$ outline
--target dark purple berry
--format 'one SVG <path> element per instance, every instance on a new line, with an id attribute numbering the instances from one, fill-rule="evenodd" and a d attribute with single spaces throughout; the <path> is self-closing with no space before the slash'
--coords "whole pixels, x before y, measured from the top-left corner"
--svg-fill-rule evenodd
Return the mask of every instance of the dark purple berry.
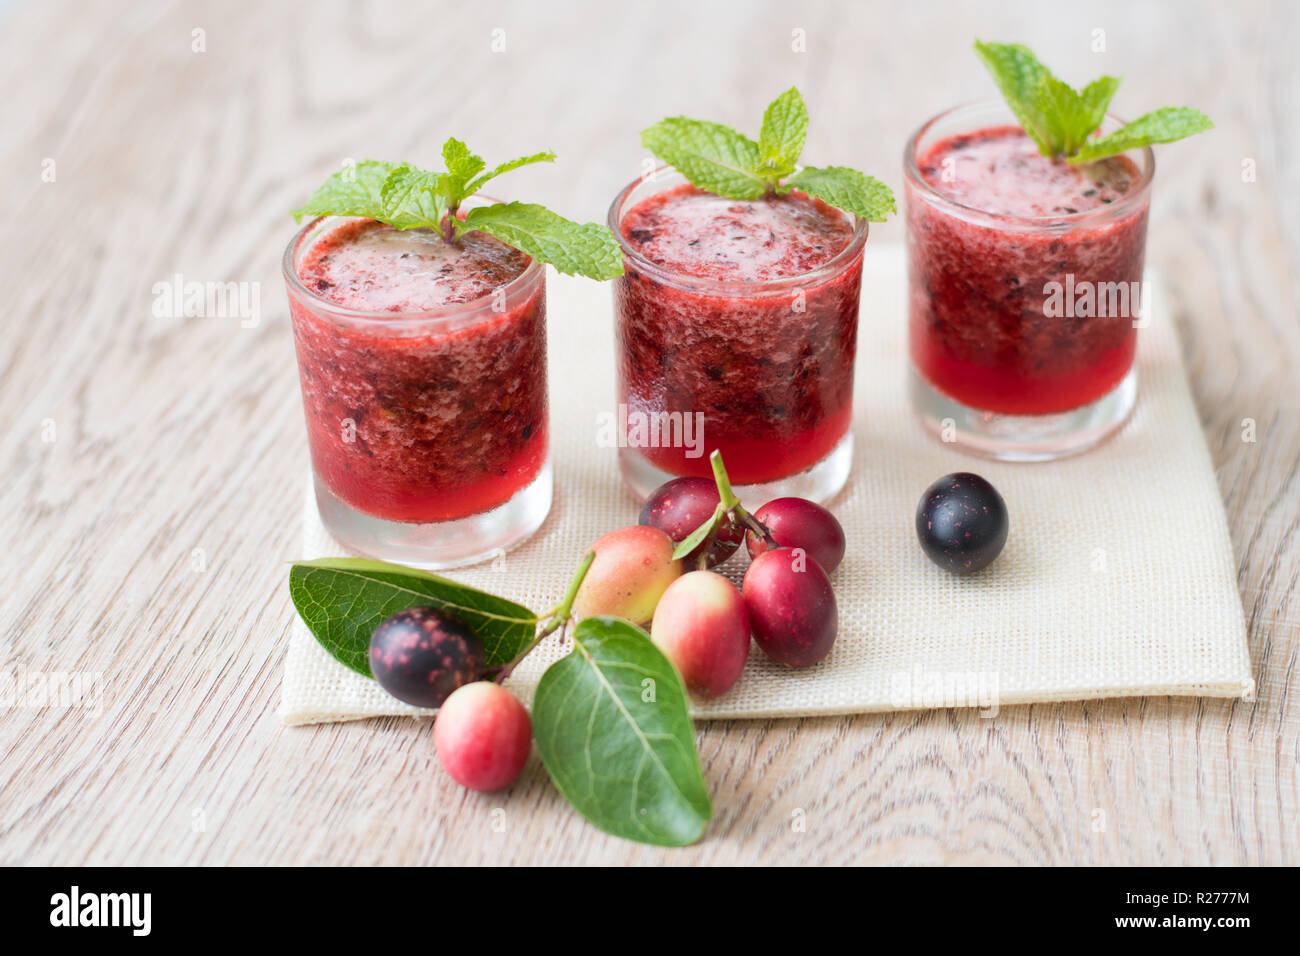
<path id="1" fill-rule="evenodd" d="M 924 492 L 917 509 L 915 523 L 922 548 L 930 559 L 941 568 L 957 574 L 970 574 L 985 568 L 998 557 L 1007 539 L 1009 520 L 1005 502 L 998 492 L 987 480 L 973 473 L 954 473 L 938 479 Z"/>
<path id="2" fill-rule="evenodd" d="M 394 614 L 381 623 L 371 635 L 369 661 L 373 676 L 387 692 L 403 702 L 422 707 L 438 707 L 458 687 L 479 679 L 485 670 L 486 662 L 481 642 L 471 629 L 446 613 L 431 607 L 412 607 Z"/>
<path id="3" fill-rule="evenodd" d="M 639 524 L 663 530 L 675 543 L 680 543 L 713 515 L 721 499 L 714 480 L 698 477 L 684 477 L 670 480 L 653 491 L 644 504 L 640 513 Z M 706 541 L 683 558 L 683 567 L 689 570 L 698 569 L 701 555 L 706 554 L 706 567 L 713 567 L 726 561 L 736 550 L 743 539 L 743 532 L 727 519 L 710 543 Z"/>

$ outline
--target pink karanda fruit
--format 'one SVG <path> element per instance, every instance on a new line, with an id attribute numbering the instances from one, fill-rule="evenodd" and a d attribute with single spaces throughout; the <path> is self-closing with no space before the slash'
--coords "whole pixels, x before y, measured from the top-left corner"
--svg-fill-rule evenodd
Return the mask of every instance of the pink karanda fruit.
<path id="1" fill-rule="evenodd" d="M 503 789 L 515 781 L 525 766 L 531 746 L 532 731 L 529 713 L 511 693 L 496 683 L 478 681 L 461 686 L 448 697 L 437 714 L 433 731 L 434 744 L 439 759 L 447 773 L 458 783 L 473 790 L 489 792 Z"/>
<path id="2" fill-rule="evenodd" d="M 837 634 L 838 617 L 836 600 L 828 577 L 821 567 L 802 550 L 782 547 L 764 552 L 753 559 L 744 577 L 742 589 L 755 641 L 771 659 L 791 667 L 802 668 L 813 666 L 829 655 Z"/>
<path id="3" fill-rule="evenodd" d="M 634 526 L 607 533 L 591 546 L 596 556 L 578 591 L 573 604 L 573 612 L 578 619 L 598 615 L 617 616 L 640 625 L 650 620 L 663 593 L 682 573 L 682 561 L 673 559 L 674 543 L 665 532 L 649 526 Z"/>
<path id="4" fill-rule="evenodd" d="M 664 593 L 655 612 L 651 633 L 653 640 L 677 668 L 689 690 L 700 697 L 716 697 L 729 691 L 739 678 L 747 660 L 750 644 L 750 621 L 744 598 L 726 578 L 716 572 L 700 570 L 686 573 L 671 584 Z"/>
<path id="5" fill-rule="evenodd" d="M 837 568 L 845 555 L 846 539 L 842 526 L 829 510 L 809 500 L 796 497 L 784 497 L 770 501 L 755 512 L 754 517 L 768 528 L 778 546 L 803 549 L 829 575 Z M 754 558 L 771 549 L 771 545 L 762 537 L 751 531 L 746 534 L 746 543 L 750 556 Z"/>

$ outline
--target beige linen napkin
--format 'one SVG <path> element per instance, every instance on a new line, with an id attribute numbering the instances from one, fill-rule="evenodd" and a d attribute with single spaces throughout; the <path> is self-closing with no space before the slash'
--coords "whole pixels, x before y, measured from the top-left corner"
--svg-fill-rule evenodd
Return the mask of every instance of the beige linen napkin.
<path id="1" fill-rule="evenodd" d="M 971 457 L 926 435 L 909 410 L 905 385 L 905 273 L 901 247 L 867 245 L 855 397 L 853 471 L 846 489 L 829 504 L 848 532 L 849 552 L 833 578 L 840 609 L 840 635 L 829 659 L 805 672 L 773 665 L 755 647 L 738 686 L 719 700 L 693 703 L 696 717 L 756 718 L 951 706 L 988 707 L 1032 702 L 1142 695 L 1244 696 L 1252 687 L 1235 563 L 1218 488 L 1159 285 L 1152 278 L 1150 324 L 1139 333 L 1139 400 L 1134 416 L 1117 437 L 1077 458 L 1046 464 L 1002 464 Z M 598 447 L 598 416 L 615 408 L 612 305 L 607 286 L 550 273 L 547 283 L 556 499 L 550 516 L 536 537 L 491 564 L 444 573 L 539 611 L 555 605 L 587 545 L 607 530 L 635 523 L 640 505 L 620 484 L 614 449 Z M 919 549 L 913 523 L 916 504 L 931 480 L 960 469 L 978 471 L 1002 491 L 1012 526 L 1004 553 L 990 569 L 969 579 L 950 576 L 932 565 Z M 383 715 L 429 713 L 403 704 L 333 660 L 296 619 L 286 659 L 281 716 L 290 725 Z M 565 650 L 551 639 L 525 660 L 507 683 L 527 704 L 542 671 Z M 302 558 L 345 553 L 321 527 L 308 482 Z M 747 560 L 742 550 L 726 567 L 738 580 Z"/>

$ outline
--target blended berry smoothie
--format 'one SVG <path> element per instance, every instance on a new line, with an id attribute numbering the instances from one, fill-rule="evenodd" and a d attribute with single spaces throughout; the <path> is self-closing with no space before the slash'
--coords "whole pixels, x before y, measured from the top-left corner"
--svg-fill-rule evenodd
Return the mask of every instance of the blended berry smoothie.
<path id="1" fill-rule="evenodd" d="M 337 219 L 321 231 L 304 230 L 294 251 L 293 268 L 300 286 L 289 282 L 290 304 L 312 460 L 317 480 L 348 507 L 384 521 L 414 523 L 446 522 L 495 509 L 533 481 L 545 465 L 548 453 L 544 273 L 527 255 L 484 234 L 472 231 L 454 245 L 427 229 L 400 230 L 369 219 Z"/>
<path id="2" fill-rule="evenodd" d="M 1019 126 L 995 125 L 947 136 L 908 149 L 915 166 L 906 178 L 906 216 L 910 297 L 909 348 L 917 372 L 935 390 L 979 412 L 1024 416 L 1063 413 L 1098 401 L 1116 389 L 1133 367 L 1139 304 L 1127 296 L 1141 287 L 1149 200 L 1148 180 L 1130 157 L 1118 156 L 1079 166 L 1045 157 Z M 1090 304 L 1078 308 L 1053 291 L 1093 290 Z"/>
<path id="3" fill-rule="evenodd" d="M 670 476 L 710 476 L 709 452 L 720 448 L 733 482 L 743 485 L 775 482 L 811 468 L 824 459 L 849 435 L 863 245 L 866 229 L 842 212 L 804 194 L 777 195 L 753 201 L 729 200 L 682 183 L 654 192 L 642 199 L 616 200 L 610 221 L 623 243 L 626 274 L 615 282 L 619 396 L 629 415 L 701 414 L 704 453 L 695 458 L 683 447 L 639 447 L 631 450 Z"/>

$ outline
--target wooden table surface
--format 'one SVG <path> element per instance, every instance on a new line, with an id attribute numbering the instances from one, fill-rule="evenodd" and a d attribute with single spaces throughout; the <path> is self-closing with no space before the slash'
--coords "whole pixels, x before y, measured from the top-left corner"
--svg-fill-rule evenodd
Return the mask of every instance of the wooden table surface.
<path id="1" fill-rule="evenodd" d="M 1300 864 L 1296 667 L 1300 641 L 1300 337 L 1295 284 L 1300 255 L 1299 7 L 1292 3 L 815 4 L 439 4 L 103 3 L 43 0 L 0 11 L 1 173 L 6 195 L 0 282 L 13 293 L 0 346 L 4 473 L 0 672 L 33 691 L 0 711 L 0 863 L 783 863 Z M 1027 42 L 1076 85 L 1104 72 L 1124 75 L 1117 112 L 1188 102 L 1208 111 L 1218 128 L 1193 142 L 1161 148 L 1148 257 L 1167 279 L 1201 418 L 1227 506 L 1258 689 L 1254 700 L 1140 699 L 1009 708 L 990 721 L 969 710 L 706 724 L 698 738 L 717 817 L 698 846 L 671 852 L 606 838 L 558 797 L 536 757 L 510 792 L 483 796 L 460 790 L 437 768 L 427 724 L 395 719 L 289 729 L 275 716 L 290 624 L 285 562 L 298 555 L 306 445 L 279 261 L 294 225 L 285 213 L 348 156 L 435 161 L 442 139 L 454 133 L 491 159 L 553 146 L 561 164 L 515 172 L 499 191 L 551 204 L 574 218 L 599 219 L 615 191 L 641 171 L 637 129 L 679 111 L 754 127 L 768 98 L 797 82 L 814 116 L 806 155 L 861 167 L 900 187 L 900 148 L 912 128 L 943 107 L 995 91 L 969 48 L 973 36 Z M 156 311 L 154 284 L 186 280 L 238 282 L 261 297 L 257 323 Z M 79 674 L 89 690 L 79 706 L 41 705 L 40 680 Z M 896 221 L 873 231 L 873 241 L 901 241 Z"/>

